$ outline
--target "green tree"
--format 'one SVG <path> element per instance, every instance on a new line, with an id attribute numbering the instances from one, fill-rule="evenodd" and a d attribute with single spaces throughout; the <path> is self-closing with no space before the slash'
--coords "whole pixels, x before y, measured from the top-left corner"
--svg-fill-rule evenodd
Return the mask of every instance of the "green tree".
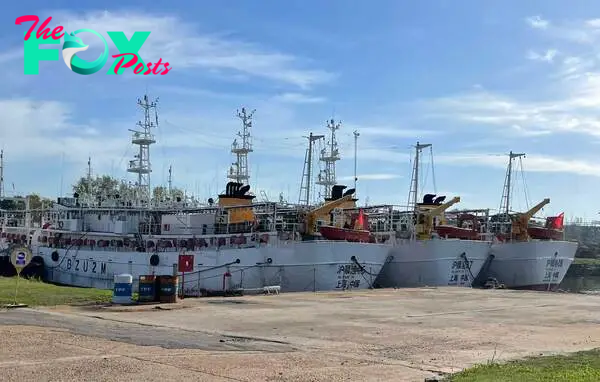
<path id="1" fill-rule="evenodd" d="M 52 207 L 53 203 L 52 199 L 41 197 L 38 193 L 33 193 L 26 196 L 23 201 L 25 203 L 25 199 L 28 198 L 29 200 L 29 209 L 32 210 L 31 216 L 32 222 L 41 224 L 42 218 L 42 210 Z"/>
<path id="2" fill-rule="evenodd" d="M 169 195 L 169 191 L 166 187 L 162 186 L 158 186 L 153 189 L 153 197 L 155 200 L 159 200 L 164 201 L 169 199 L 170 200 L 174 200 L 178 197 L 183 199 L 184 193 L 181 189 L 176 188 L 172 188 L 170 193 Z"/>
<path id="3" fill-rule="evenodd" d="M 106 195 L 104 196 L 119 194 L 122 198 L 126 196 L 134 197 L 136 191 L 135 187 L 108 175 L 103 175 L 89 179 L 85 177 L 80 178 L 73 186 L 73 193 L 77 193 L 80 197 L 84 195 Z M 163 186 L 158 186 L 153 189 L 152 193 L 154 200 L 174 200 L 178 197 L 183 198 L 184 193 L 181 189 L 175 188 L 172 189 L 170 195 L 167 188 Z"/>
<path id="4" fill-rule="evenodd" d="M 119 180 L 108 175 L 97 176 L 97 177 L 88 179 L 87 177 L 80 178 L 73 186 L 73 192 L 82 195 L 88 194 L 89 195 L 112 195 L 125 192 L 132 187 Z"/>
<path id="5" fill-rule="evenodd" d="M 31 210 L 31 220 L 35 223 L 41 223 L 42 217 L 42 210 L 47 209 L 52 207 L 53 203 L 52 199 L 41 197 L 38 193 L 33 193 L 26 196 L 16 196 L 12 198 L 0 200 L 0 209 L 11 211 L 23 211 L 27 209 L 27 198 L 29 202 L 29 210 Z"/>
<path id="6" fill-rule="evenodd" d="M 14 200 L 10 199 L 3 199 L 1 200 L 0 201 L 0 209 L 5 210 L 14 210 L 18 209 L 17 205 Z"/>

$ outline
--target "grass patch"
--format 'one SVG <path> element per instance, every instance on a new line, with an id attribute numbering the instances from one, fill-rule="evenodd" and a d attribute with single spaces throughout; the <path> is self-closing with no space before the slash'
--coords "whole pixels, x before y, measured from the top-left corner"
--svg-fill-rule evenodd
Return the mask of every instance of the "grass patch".
<path id="1" fill-rule="evenodd" d="M 69 287 L 57 286 L 52 284 L 48 284 L 38 280 L 31 280 L 20 278 L 17 299 L 17 303 L 26 304 L 32 306 L 43 306 L 66 305 L 109 302 L 112 297 L 112 291 L 89 288 Z M 0 305 L 13 304 L 14 300 L 16 277 L 6 278 L 0 276 Z"/>
<path id="2" fill-rule="evenodd" d="M 579 382 L 595 382 L 600 381 L 600 349 L 590 350 L 566 355 L 535 357 L 504 363 L 492 363 L 484 365 L 479 365 L 448 377 L 446 381 L 459 382 L 468 382 L 472 381 L 483 382 L 523 381 L 532 382 L 556 382 L 560 381 Z"/>
<path id="3" fill-rule="evenodd" d="M 576 264 L 592 265 L 596 265 L 600 266 L 600 259 L 594 258 L 575 258 L 573 263 Z"/>

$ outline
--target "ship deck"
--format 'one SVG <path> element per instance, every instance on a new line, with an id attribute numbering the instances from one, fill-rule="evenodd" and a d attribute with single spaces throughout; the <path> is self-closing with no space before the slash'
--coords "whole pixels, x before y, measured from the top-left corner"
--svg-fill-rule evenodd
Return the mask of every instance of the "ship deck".
<path id="1" fill-rule="evenodd" d="M 19 309 L 1 312 L 0 353 L 3 380 L 91 380 L 122 381 L 136 380 L 261 381 L 325 381 L 348 380 L 374 381 L 391 380 L 422 381 L 438 372 L 453 372 L 477 363 L 550 353 L 575 351 L 600 347 L 600 296 L 503 290 L 480 290 L 461 288 L 424 288 L 357 291 L 326 293 L 303 293 L 227 298 L 189 299 L 174 305 L 120 307 Z"/>

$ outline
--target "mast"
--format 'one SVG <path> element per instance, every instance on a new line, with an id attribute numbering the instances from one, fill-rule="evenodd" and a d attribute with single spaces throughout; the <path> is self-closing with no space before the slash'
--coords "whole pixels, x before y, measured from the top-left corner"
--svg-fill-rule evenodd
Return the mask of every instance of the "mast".
<path id="1" fill-rule="evenodd" d="M 323 194 L 324 198 L 329 198 L 331 195 L 331 189 L 337 182 L 336 178 L 335 165 L 336 161 L 340 160 L 337 141 L 336 140 L 336 131 L 341 127 L 341 123 L 337 123 L 332 119 L 327 123 L 327 127 L 331 132 L 329 144 L 329 151 L 325 147 L 321 152 L 320 161 L 325 162 L 325 169 L 319 174 L 317 184 L 323 186 L 324 190 Z"/>
<path id="2" fill-rule="evenodd" d="M 168 175 L 168 193 L 169 197 L 171 197 L 172 189 L 172 165 L 169 166 Z"/>
<path id="3" fill-rule="evenodd" d="M 418 141 L 415 147 L 415 159 L 414 163 L 412 176 L 411 181 L 411 188 L 409 193 L 409 197 L 408 204 L 409 209 L 415 208 L 418 202 L 418 187 L 419 173 L 420 157 L 422 149 L 433 146 L 430 144 L 420 144 Z"/>
<path id="4" fill-rule="evenodd" d="M 512 171 L 512 163 L 515 158 L 525 157 L 526 153 L 513 153 L 511 150 L 508 156 L 509 156 L 509 160 L 506 175 L 500 207 L 499 212 L 504 213 L 507 217 L 510 212 L 510 206 Z"/>
<path id="5" fill-rule="evenodd" d="M 4 189 L 4 175 L 3 177 L 4 171 L 4 165 L 3 154 L 3 150 L 0 150 L 0 198 L 4 198 L 5 194 Z"/>
<path id="6" fill-rule="evenodd" d="M 134 173 L 138 174 L 137 189 L 138 187 L 138 201 L 149 204 L 152 194 L 150 180 L 151 167 L 150 156 L 150 145 L 156 143 L 155 137 L 151 130 L 158 127 L 158 115 L 156 110 L 158 98 L 151 102 L 146 94 L 142 99 L 138 99 L 137 103 L 144 112 L 144 121 L 138 121 L 136 125 L 142 130 L 135 130 L 129 129 L 132 133 L 132 145 L 139 145 L 139 151 L 129 163 L 128 172 Z M 154 111 L 154 119 L 151 118 L 151 111 Z"/>
<path id="7" fill-rule="evenodd" d="M 309 142 L 306 154 L 300 191 L 300 197 L 299 204 L 310 205 L 310 190 L 312 182 L 312 153 L 314 142 L 324 138 L 324 135 L 315 135 L 311 132 L 308 137 L 304 135 L 304 138 L 307 138 Z M 305 199 L 302 199 L 302 190 L 305 190 Z"/>
<path id="8" fill-rule="evenodd" d="M 357 141 L 360 134 L 359 134 L 357 130 L 356 129 L 353 133 L 354 137 L 354 186 L 355 192 L 354 197 L 357 198 L 356 194 L 357 180 L 358 180 L 357 175 Z"/>
<path id="9" fill-rule="evenodd" d="M 88 157 L 87 168 L 87 172 L 86 176 L 89 183 L 90 182 L 92 177 L 91 159 L 91 157 Z"/>
<path id="10" fill-rule="evenodd" d="M 238 132 L 238 137 L 242 139 L 241 147 L 238 143 L 236 138 L 232 144 L 231 152 L 236 155 L 236 162 L 232 164 L 228 177 L 236 182 L 248 184 L 249 179 L 248 160 L 248 153 L 253 152 L 250 130 L 252 126 L 252 120 L 255 110 L 253 110 L 248 114 L 243 106 L 240 113 L 238 109 L 237 116 L 242 120 L 242 131 Z"/>

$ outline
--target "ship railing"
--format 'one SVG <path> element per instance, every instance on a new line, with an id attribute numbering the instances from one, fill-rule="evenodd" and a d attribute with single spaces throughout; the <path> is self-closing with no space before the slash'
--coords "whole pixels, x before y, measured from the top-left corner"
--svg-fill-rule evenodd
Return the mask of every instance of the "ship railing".
<path id="1" fill-rule="evenodd" d="M 600 227 L 600 220 L 587 220 L 580 218 L 575 218 L 573 219 L 565 222 L 565 226 L 580 227 Z"/>

